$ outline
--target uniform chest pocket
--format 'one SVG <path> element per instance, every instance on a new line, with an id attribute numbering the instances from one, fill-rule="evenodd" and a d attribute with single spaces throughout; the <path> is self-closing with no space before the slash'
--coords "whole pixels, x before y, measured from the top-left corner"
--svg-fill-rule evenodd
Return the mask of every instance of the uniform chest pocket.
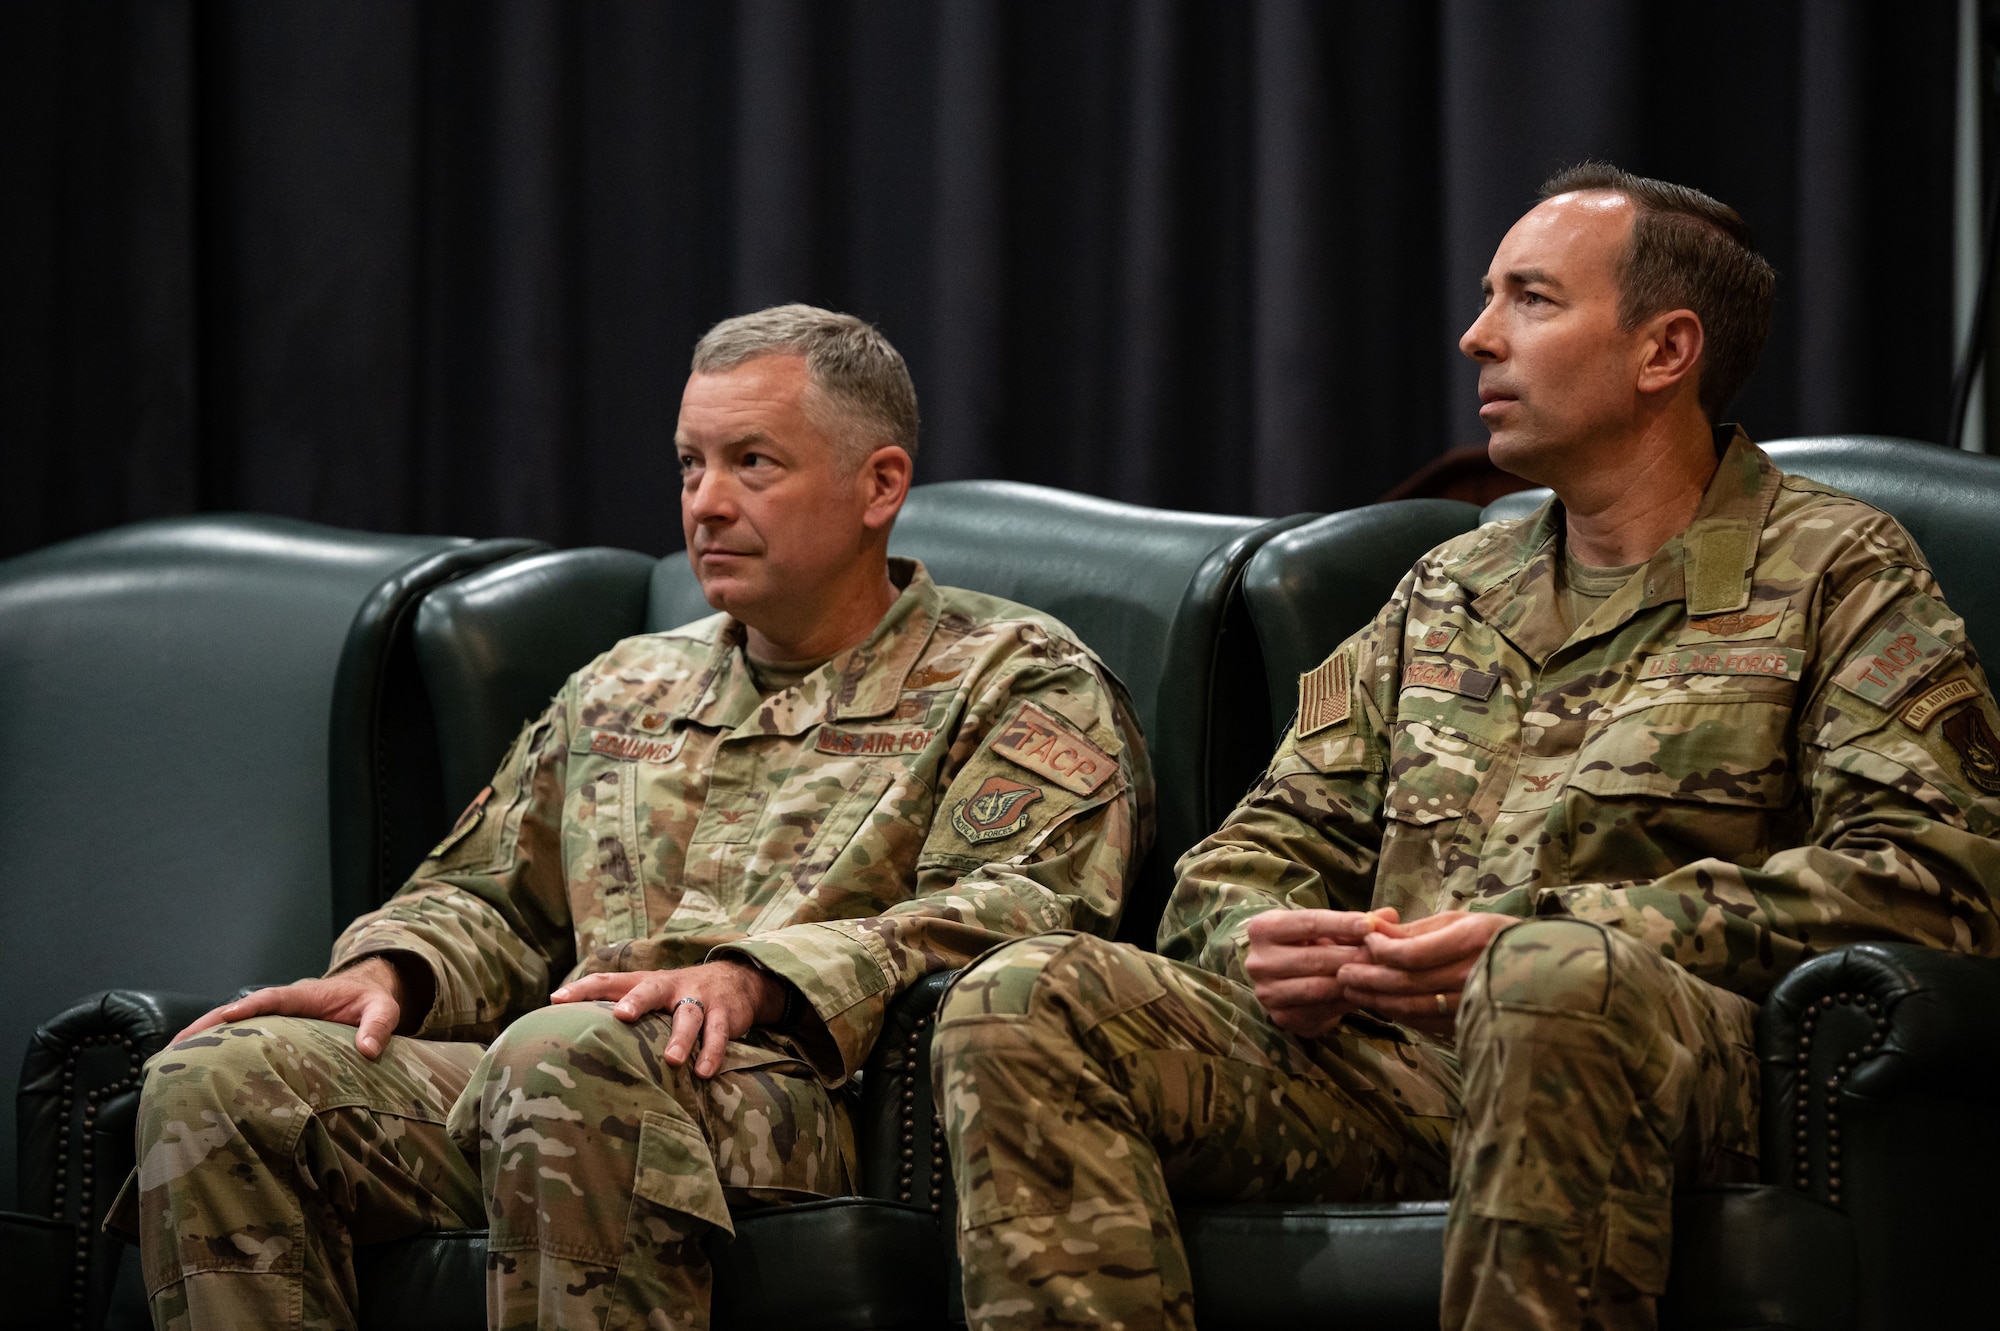
<path id="1" fill-rule="evenodd" d="M 1665 701 L 1622 712 L 1586 738 L 1570 781 L 1571 786 L 1602 798 L 1644 797 L 1716 805 L 1777 809 L 1790 803 L 1795 783 L 1789 703 L 1751 697 Z"/>
<path id="2" fill-rule="evenodd" d="M 1400 720 L 1392 734 L 1388 785 L 1385 794 L 1385 814 L 1392 820 L 1417 825 L 1427 825 L 1463 816 L 1494 765 L 1495 753 L 1489 744 L 1459 729 L 1422 720 Z"/>

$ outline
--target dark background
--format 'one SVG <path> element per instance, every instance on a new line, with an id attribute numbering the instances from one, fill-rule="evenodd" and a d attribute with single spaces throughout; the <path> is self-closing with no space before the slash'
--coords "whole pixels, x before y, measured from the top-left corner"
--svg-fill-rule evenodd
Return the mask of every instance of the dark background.
<path id="1" fill-rule="evenodd" d="M 668 443 L 688 350 L 714 319 L 791 298 L 851 310 L 879 323 L 909 358 L 926 414 L 919 480 L 1005 475 L 1166 506 L 1272 513 L 1367 503 L 1445 448 L 1481 441 L 1469 371 L 1453 351 L 1492 248 L 1550 170 L 1590 154 L 1709 190 L 1746 213 L 1782 276 L 1774 340 L 1736 413 L 1760 439 L 1820 430 L 1943 437 L 1947 392 L 1954 24 L 1949 0 L 1680 0 L 1673 3 L 1229 0 L 746 0 L 742 3 L 19 0 L 0 8 L 0 554 L 140 517 L 212 509 L 258 509 L 348 526 L 672 549 L 679 541 Z"/>

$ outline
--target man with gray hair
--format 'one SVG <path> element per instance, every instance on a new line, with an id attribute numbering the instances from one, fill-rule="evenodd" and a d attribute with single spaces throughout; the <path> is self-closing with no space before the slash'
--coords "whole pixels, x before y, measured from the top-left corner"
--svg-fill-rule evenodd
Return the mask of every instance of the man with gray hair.
<path id="1" fill-rule="evenodd" d="M 1140 737 L 1123 687 L 1060 622 L 1022 606 L 933 583 L 921 565 L 886 553 L 917 449 L 917 401 L 902 359 L 878 331 L 854 317 L 791 304 L 719 323 L 697 346 L 675 434 L 687 552 L 715 616 L 622 642 L 577 673 L 520 736 L 495 777 L 395 897 L 345 930 L 326 976 L 264 991 L 209 1012 L 148 1065 L 139 1118 L 140 1165 L 113 1214 L 136 1232 L 157 1327 L 353 1327 L 355 1246 L 439 1228 L 489 1228 L 488 1321 L 496 1327 L 705 1327 L 710 1274 L 701 1240 L 743 1204 L 800 1201 L 848 1190 L 855 1143 L 838 1086 L 863 1066 L 894 997 L 927 973 L 962 966 L 999 942 L 1061 928 L 1109 935 L 1150 834 L 1151 783 Z"/>

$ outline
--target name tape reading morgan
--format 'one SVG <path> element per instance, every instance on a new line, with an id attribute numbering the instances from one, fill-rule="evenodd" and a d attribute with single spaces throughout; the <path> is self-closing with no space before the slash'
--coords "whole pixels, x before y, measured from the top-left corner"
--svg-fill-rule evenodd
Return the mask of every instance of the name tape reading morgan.
<path id="1" fill-rule="evenodd" d="M 1449 661 L 1418 658 L 1405 663 L 1402 676 L 1402 688 L 1420 687 L 1445 691 L 1483 701 L 1492 694 L 1499 680 L 1498 672 L 1482 671 Z"/>
<path id="2" fill-rule="evenodd" d="M 1024 703 L 995 739 L 992 746 L 994 752 L 1076 794 L 1086 796 L 1094 793 L 1117 771 L 1117 763 L 1103 751 L 1033 704 Z"/>

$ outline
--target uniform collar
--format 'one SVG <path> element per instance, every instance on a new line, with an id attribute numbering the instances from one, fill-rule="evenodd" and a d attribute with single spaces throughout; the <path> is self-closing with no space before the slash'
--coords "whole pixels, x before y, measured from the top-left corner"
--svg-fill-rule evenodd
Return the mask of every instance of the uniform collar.
<path id="1" fill-rule="evenodd" d="M 1759 539 L 1782 477 L 1777 468 L 1737 425 L 1715 427 L 1719 464 L 1688 527 L 1665 543 L 1641 572 L 1590 617 L 1588 637 L 1607 632 L 1642 610 L 1684 598 L 1691 618 L 1741 609 L 1749 604 Z M 1552 613 L 1559 588 L 1557 569 L 1564 515 L 1560 501 L 1552 497 L 1531 518 L 1500 527 L 1443 571 L 1474 594 L 1471 609 L 1539 666 L 1569 638 L 1559 615 Z"/>
<path id="2" fill-rule="evenodd" d="M 895 557 L 889 560 L 890 576 L 903 590 L 865 641 L 834 656 L 789 691 L 767 700 L 759 689 L 743 649 L 746 636 L 744 626 L 732 617 L 726 618 L 710 652 L 701 687 L 690 691 L 696 701 L 685 715 L 693 723 L 733 730 L 755 719 L 759 733 L 797 735 L 826 720 L 857 720 L 892 714 L 906 679 L 942 615 L 942 597 L 920 561 Z"/>

